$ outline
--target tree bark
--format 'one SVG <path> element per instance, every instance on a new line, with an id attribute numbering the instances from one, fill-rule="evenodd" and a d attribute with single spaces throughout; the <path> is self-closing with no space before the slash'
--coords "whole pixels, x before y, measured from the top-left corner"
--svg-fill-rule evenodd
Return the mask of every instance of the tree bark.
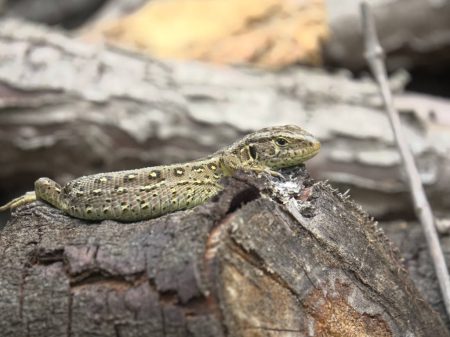
<path id="1" fill-rule="evenodd" d="M 447 329 L 450 329 L 450 321 L 447 315 L 446 311 L 439 287 L 427 244 L 422 227 L 419 223 L 400 221 L 385 223 L 381 226 L 385 230 L 386 234 L 394 243 L 399 250 L 403 260 L 403 264 L 407 270 L 415 285 L 423 296 L 440 315 L 442 319 L 446 322 Z M 440 239 L 442 249 L 448 266 L 450 264 L 450 235 L 443 235 Z"/>
<path id="2" fill-rule="evenodd" d="M 1 257 L 0 262 L 0 328 L 3 336 L 294 336 L 450 336 L 439 317 L 422 298 L 400 263 L 390 243 L 375 225 L 359 207 L 323 183 L 309 180 L 304 167 L 284 171 L 287 180 L 238 174 L 237 178 L 225 180 L 226 189 L 218 198 L 193 210 L 177 212 L 156 219 L 134 223 L 119 223 L 112 221 L 90 223 L 71 218 L 39 202 L 17 209 L 13 218 L 0 234 Z"/>

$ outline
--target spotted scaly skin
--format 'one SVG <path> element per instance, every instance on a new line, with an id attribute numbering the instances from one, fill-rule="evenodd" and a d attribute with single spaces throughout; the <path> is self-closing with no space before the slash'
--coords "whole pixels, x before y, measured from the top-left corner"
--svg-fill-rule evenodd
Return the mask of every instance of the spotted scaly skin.
<path id="1" fill-rule="evenodd" d="M 49 178 L 40 178 L 35 183 L 35 190 L 13 200 L 4 206 L 0 207 L 0 211 L 16 207 L 36 200 L 43 200 L 73 217 L 89 220 L 97 220 L 138 221 L 157 217 L 171 212 L 190 208 L 203 203 L 220 192 L 223 188 L 220 181 L 223 177 L 231 175 L 237 170 L 269 173 L 273 175 L 281 175 L 275 170 L 300 164 L 317 154 L 320 148 L 320 142 L 300 127 L 288 125 L 263 129 L 250 134 L 226 148 L 217 152 L 210 156 L 199 160 L 182 164 L 176 164 L 84 176 L 74 180 L 62 187 Z"/>

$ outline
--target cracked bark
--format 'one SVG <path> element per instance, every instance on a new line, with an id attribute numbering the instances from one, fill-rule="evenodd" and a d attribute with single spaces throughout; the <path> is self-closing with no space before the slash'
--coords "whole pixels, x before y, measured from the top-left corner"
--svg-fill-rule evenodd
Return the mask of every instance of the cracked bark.
<path id="1" fill-rule="evenodd" d="M 443 323 L 418 292 L 400 263 L 391 244 L 356 204 L 338 194 L 326 184 L 310 180 L 304 167 L 284 171 L 288 181 L 282 182 L 277 178 L 240 175 L 225 181 L 227 187 L 218 197 L 204 205 L 151 220 L 134 223 L 118 223 L 113 221 L 87 222 L 69 217 L 40 202 L 19 208 L 0 234 L 0 328 L 3 336 L 285 336 L 361 336 L 450 336 Z"/>

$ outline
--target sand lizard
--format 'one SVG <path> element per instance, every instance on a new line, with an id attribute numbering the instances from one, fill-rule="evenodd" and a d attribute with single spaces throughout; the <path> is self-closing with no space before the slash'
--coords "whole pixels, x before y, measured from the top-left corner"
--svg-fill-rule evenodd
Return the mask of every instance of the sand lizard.
<path id="1" fill-rule="evenodd" d="M 121 221 L 136 221 L 153 218 L 164 214 L 193 207 L 203 203 L 220 192 L 223 188 L 220 181 L 223 177 L 232 175 L 235 170 L 262 172 L 278 175 L 277 169 L 298 165 L 317 154 L 320 148 L 319 141 L 300 127 L 288 125 L 263 129 L 248 135 L 231 145 L 205 158 L 181 164 L 175 164 L 84 176 L 71 181 L 62 187 L 50 178 L 40 178 L 35 183 L 35 190 L 13 200 L 0 208 L 0 212 L 37 200 L 43 200 L 73 217 L 90 220 L 102 220 L 109 219 Z"/>

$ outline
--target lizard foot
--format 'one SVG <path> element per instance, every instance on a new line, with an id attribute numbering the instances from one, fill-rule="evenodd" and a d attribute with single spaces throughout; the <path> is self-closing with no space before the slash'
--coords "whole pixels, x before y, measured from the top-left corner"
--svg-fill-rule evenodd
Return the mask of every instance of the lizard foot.
<path id="1" fill-rule="evenodd" d="M 285 178 L 280 172 L 273 170 L 272 170 L 269 168 L 264 168 L 263 170 L 259 172 L 259 174 L 264 173 L 265 173 L 272 176 L 280 178 L 284 180 Z"/>

